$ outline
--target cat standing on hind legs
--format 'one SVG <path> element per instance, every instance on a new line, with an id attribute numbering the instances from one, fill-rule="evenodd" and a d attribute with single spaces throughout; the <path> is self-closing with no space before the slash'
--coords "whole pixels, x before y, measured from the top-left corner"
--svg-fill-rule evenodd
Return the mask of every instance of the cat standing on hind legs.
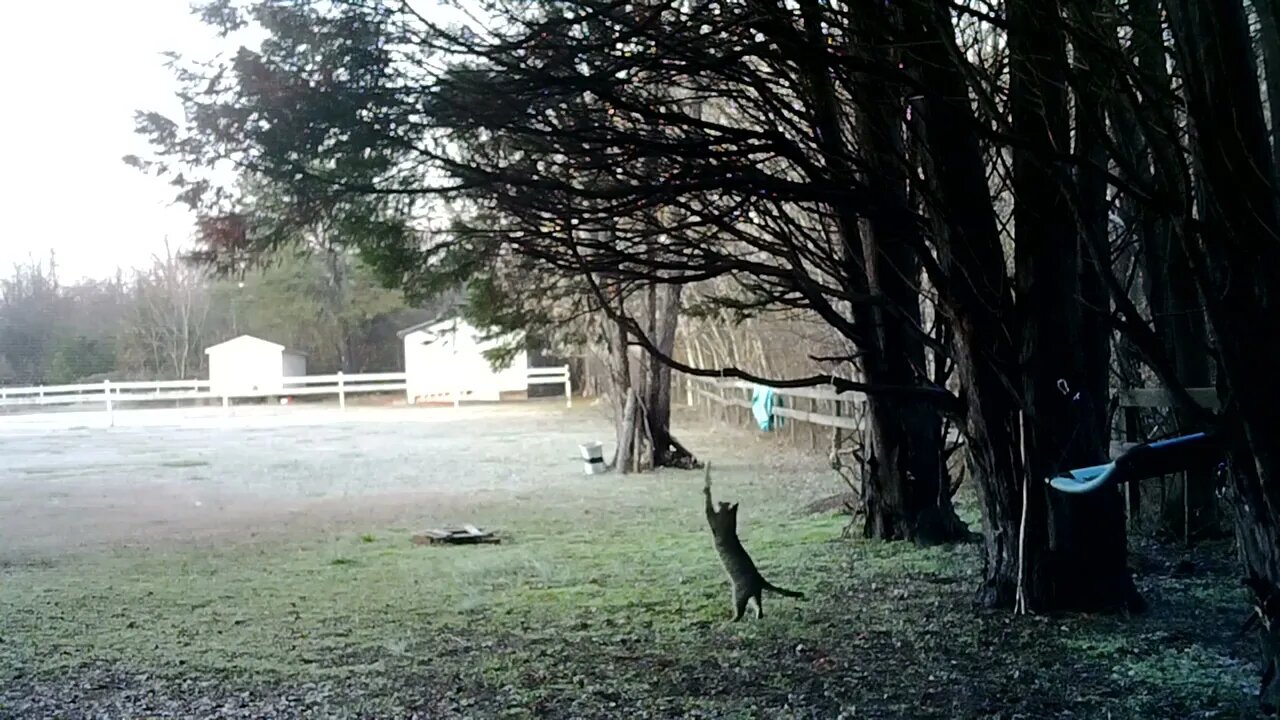
<path id="1" fill-rule="evenodd" d="M 736 527 L 738 504 L 720 503 L 718 510 L 713 502 L 711 494 L 710 463 L 707 463 L 704 486 L 706 516 L 712 532 L 715 547 L 732 584 L 735 622 L 739 621 L 744 614 L 749 600 L 754 599 L 757 619 L 763 617 L 762 596 L 764 589 L 789 597 L 804 598 L 802 593 L 777 587 L 763 578 L 738 538 Z"/>

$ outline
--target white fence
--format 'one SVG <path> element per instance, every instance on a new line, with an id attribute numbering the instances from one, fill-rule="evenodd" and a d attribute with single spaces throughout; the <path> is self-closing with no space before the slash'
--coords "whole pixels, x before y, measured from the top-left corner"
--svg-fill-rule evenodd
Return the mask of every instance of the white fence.
<path id="1" fill-rule="evenodd" d="M 837 393 L 829 387 L 775 388 L 775 394 L 787 399 L 791 407 L 775 405 L 771 412 L 774 417 L 786 418 L 816 426 L 857 430 L 864 430 L 863 415 L 858 410 L 865 401 L 865 395 L 854 393 Z M 751 399 L 755 384 L 741 380 L 700 377 L 684 375 L 687 405 L 694 406 L 699 399 L 707 400 L 708 406 L 725 409 L 738 408 L 739 423 L 750 422 Z M 1141 442 L 1136 435 L 1136 416 L 1129 422 L 1129 414 L 1144 408 L 1170 408 L 1176 405 L 1170 393 L 1161 388 L 1112 388 L 1118 407 L 1125 411 L 1125 441 L 1112 441 L 1110 448 L 1112 458 Z M 1203 407 L 1213 410 L 1220 408 L 1216 388 L 1186 388 L 1192 400 Z M 957 428 L 949 428 L 947 442 L 954 442 L 962 438 Z M 800 407 L 802 401 L 807 404 L 805 410 Z"/>
<path id="2" fill-rule="evenodd" d="M 526 368 L 526 385 L 563 385 L 566 407 L 572 407 L 572 386 L 569 365 L 565 366 Z M 405 388 L 409 402 L 423 401 L 428 403 L 437 402 L 452 402 L 456 407 L 473 393 L 467 388 L 455 389 L 444 389 L 414 396 Z"/>
<path id="3" fill-rule="evenodd" d="M 28 408 L 38 411 L 41 406 L 101 405 L 110 418 L 115 409 L 123 404 L 190 401 L 207 401 L 229 409 L 232 399 L 336 395 L 340 409 L 345 410 L 347 395 L 363 393 L 407 393 L 407 378 L 405 372 L 346 374 L 340 372 L 335 374 L 286 377 L 282 389 L 263 391 L 237 391 L 233 393 L 217 393 L 213 391 L 209 380 L 129 381 L 26 387 L 0 387 L 0 411 Z M 572 407 L 572 387 L 568 365 L 556 367 L 528 369 L 528 384 L 563 384 L 565 391 L 566 407 Z M 454 391 L 445 395 L 455 406 L 461 404 L 466 392 Z"/>

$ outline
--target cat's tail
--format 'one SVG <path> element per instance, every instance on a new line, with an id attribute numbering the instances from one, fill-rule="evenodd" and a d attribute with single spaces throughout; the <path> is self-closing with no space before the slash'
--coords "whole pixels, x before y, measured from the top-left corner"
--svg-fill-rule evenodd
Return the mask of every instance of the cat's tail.
<path id="1" fill-rule="evenodd" d="M 765 580 L 762 585 L 764 589 L 788 597 L 804 599 L 805 595 L 801 592 L 785 589 L 777 586 Z"/>

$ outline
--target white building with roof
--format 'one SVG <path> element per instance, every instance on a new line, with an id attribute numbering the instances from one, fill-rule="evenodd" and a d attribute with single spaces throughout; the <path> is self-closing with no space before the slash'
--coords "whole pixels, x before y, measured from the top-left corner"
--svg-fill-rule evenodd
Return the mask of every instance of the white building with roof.
<path id="1" fill-rule="evenodd" d="M 484 339 L 484 334 L 459 317 L 426 322 L 403 329 L 398 334 L 404 344 L 407 399 L 411 403 L 426 401 L 452 401 L 456 395 L 459 400 L 482 401 L 499 401 L 505 393 L 527 393 L 529 360 L 526 351 L 520 351 L 508 368 L 494 372 L 483 353 L 501 345 L 505 338 Z"/>
<path id="2" fill-rule="evenodd" d="M 307 357 L 305 353 L 287 348 L 283 345 L 248 335 L 242 335 L 235 338 L 207 348 L 210 388 L 212 394 L 232 396 L 256 394 L 276 395 L 285 394 L 286 378 L 307 375 Z"/>

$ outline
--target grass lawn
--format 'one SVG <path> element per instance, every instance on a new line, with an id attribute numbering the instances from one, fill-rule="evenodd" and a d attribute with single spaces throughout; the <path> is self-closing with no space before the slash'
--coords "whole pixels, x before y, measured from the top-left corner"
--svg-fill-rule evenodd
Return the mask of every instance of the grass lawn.
<path id="1" fill-rule="evenodd" d="M 1171 577 L 1172 556 L 1151 547 L 1135 551 L 1140 583 L 1153 608 L 1143 617 L 1016 617 L 977 610 L 970 604 L 979 568 L 978 547 L 929 549 L 840 539 L 846 517 L 801 515 L 803 503 L 834 489 L 816 461 L 792 452 L 756 450 L 714 461 L 717 499 L 740 500 L 743 540 L 768 579 L 808 593 L 805 601 L 766 596 L 765 618 L 731 624 L 728 590 L 700 510 L 701 474 L 674 471 L 642 476 L 587 478 L 540 493 L 487 493 L 462 520 L 498 529 L 508 537 L 500 546 L 414 547 L 406 522 L 220 543 L 175 543 L 84 553 L 9 565 L 0 570 L 0 717 L 404 717 L 1121 718 L 1249 718 L 1254 706 L 1253 647 L 1232 636 L 1245 612 L 1226 548 L 1196 550 L 1197 571 L 1189 577 Z"/>

